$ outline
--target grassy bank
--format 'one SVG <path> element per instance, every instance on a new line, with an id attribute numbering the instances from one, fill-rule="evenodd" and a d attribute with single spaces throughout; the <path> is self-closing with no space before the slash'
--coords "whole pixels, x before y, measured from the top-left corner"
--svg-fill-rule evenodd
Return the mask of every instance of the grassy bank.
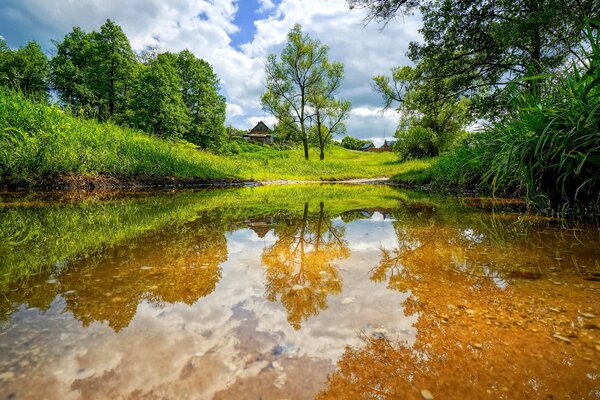
<path id="1" fill-rule="evenodd" d="M 328 149 L 325 161 L 319 161 L 317 153 L 313 150 L 311 160 L 305 162 L 300 149 L 275 150 L 256 147 L 251 151 L 244 151 L 229 155 L 219 155 L 200 150 L 189 143 L 164 140 L 136 130 L 69 115 L 57 107 L 37 103 L 6 91 L 0 91 L 0 184 L 30 187 L 67 183 L 89 182 L 109 186 L 120 182 L 161 183 L 174 178 L 180 182 L 204 182 L 289 179 L 304 180 L 335 180 L 390 176 L 421 165 L 420 161 L 400 165 L 393 153 L 366 153 L 348 150 L 335 146 Z"/>

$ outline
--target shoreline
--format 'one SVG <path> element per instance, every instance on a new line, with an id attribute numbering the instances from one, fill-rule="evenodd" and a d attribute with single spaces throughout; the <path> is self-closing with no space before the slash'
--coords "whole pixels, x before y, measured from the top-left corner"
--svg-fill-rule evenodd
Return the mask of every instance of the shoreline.
<path id="1" fill-rule="evenodd" d="M 53 181 L 41 184 L 0 184 L 0 192 L 20 193 L 45 191 L 52 192 L 87 191 L 124 190 L 147 189 L 210 188 L 233 187 L 250 187 L 274 185 L 317 184 L 383 184 L 396 185 L 389 177 L 343 179 L 311 180 L 279 179 L 258 181 L 252 180 L 230 179 L 193 179 L 171 178 L 123 178 L 100 176 L 66 176 Z"/>

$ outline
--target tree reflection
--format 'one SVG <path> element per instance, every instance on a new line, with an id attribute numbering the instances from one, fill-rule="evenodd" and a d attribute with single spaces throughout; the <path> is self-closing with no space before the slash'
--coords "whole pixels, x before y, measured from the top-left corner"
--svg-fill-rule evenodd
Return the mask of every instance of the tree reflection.
<path id="1" fill-rule="evenodd" d="M 65 300 L 65 310 L 70 312 L 86 326 L 94 322 L 105 322 L 116 331 L 126 328 L 134 316 L 140 303 L 145 300 L 155 303 L 171 303 L 180 302 L 190 305 L 213 292 L 221 276 L 221 264 L 227 260 L 227 245 L 224 224 L 217 218 L 205 216 L 192 222 L 172 225 L 167 229 L 140 237 L 124 245 L 109 248 L 98 254 L 83 257 L 51 276 L 44 275 L 38 283 L 30 282 L 22 295 L 28 299 L 29 305 L 47 309 L 58 294 Z M 14 297 L 21 296 L 16 290 L 10 293 Z"/>
<path id="2" fill-rule="evenodd" d="M 393 249 L 380 248 L 381 258 L 371 271 L 371 281 L 386 283 L 389 288 L 408 294 L 402 305 L 405 313 L 419 316 L 415 325 L 416 337 L 408 341 L 401 338 L 363 336 L 363 346 L 347 349 L 338 363 L 338 370 L 328 378 L 327 388 L 318 395 L 317 399 L 375 399 L 420 398 L 422 390 L 427 389 L 437 398 L 571 398 L 593 393 L 595 383 L 587 377 L 600 372 L 594 362 L 599 359 L 593 347 L 600 334 L 582 319 L 579 309 L 594 302 L 589 288 L 583 289 L 582 277 L 571 270 L 561 270 L 560 278 L 569 283 L 556 285 L 554 281 L 542 277 L 549 272 L 556 279 L 558 268 L 554 255 L 570 251 L 569 244 L 555 239 L 551 230 L 529 231 L 505 221 L 493 219 L 458 218 L 426 206 L 418 207 L 413 204 L 396 212 L 394 226 L 399 244 Z M 517 267 L 538 268 L 543 272 L 540 279 L 511 279 L 511 273 Z M 507 240 L 511 228 L 516 230 L 519 240 Z M 550 253 L 543 245 L 550 242 L 556 247 Z M 494 229 L 501 234 L 493 236 Z"/>
<path id="3" fill-rule="evenodd" d="M 345 231 L 344 226 L 334 226 L 331 218 L 325 214 L 323 201 L 316 216 L 309 216 L 309 204 L 305 203 L 302 217 L 280 221 L 275 227 L 275 233 L 278 238 L 274 244 L 263 251 L 262 260 L 266 268 L 266 286 L 267 298 L 271 301 L 277 301 L 278 297 L 288 313 L 288 321 L 294 329 L 300 329 L 302 322 L 326 308 L 328 295 L 341 293 L 342 282 L 334 262 L 349 256 L 350 252 L 344 237 Z"/>

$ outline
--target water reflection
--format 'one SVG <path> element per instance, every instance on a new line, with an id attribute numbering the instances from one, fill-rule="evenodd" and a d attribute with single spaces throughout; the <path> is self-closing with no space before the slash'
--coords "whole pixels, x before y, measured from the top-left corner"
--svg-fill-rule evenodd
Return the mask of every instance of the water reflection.
<path id="1" fill-rule="evenodd" d="M 0 311 L 0 398 L 227 398 L 336 398 L 420 398 L 420 390 L 428 390 L 438 398 L 597 397 L 600 362 L 600 289 L 593 279 L 600 270 L 598 229 L 561 230 L 552 222 L 496 210 L 474 209 L 449 198 L 434 199 L 388 187 L 296 186 L 109 197 L 64 203 L 12 199 L 0 209 Z"/>
<path id="2" fill-rule="evenodd" d="M 263 251 L 262 260 L 266 268 L 266 284 L 267 298 L 271 301 L 280 301 L 287 310 L 289 323 L 296 329 L 300 329 L 302 321 L 326 308 L 328 295 L 340 294 L 342 287 L 342 281 L 334 262 L 349 256 L 350 252 L 344 238 L 345 230 L 343 225 L 334 226 L 331 216 L 326 215 L 324 202 L 320 202 L 318 213 L 309 217 L 309 203 L 305 202 L 302 217 L 280 221 L 275 227 L 276 242 Z"/>

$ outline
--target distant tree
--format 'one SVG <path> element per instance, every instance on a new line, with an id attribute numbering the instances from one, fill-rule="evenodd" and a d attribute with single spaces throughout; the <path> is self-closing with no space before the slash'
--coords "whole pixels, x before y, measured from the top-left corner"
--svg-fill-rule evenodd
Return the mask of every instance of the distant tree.
<path id="1" fill-rule="evenodd" d="M 198 58 L 187 49 L 178 54 L 177 61 L 177 68 L 182 84 L 181 90 L 183 101 L 187 107 L 191 117 L 190 130 L 184 135 L 185 139 L 202 147 L 217 148 L 226 138 L 226 131 L 224 126 L 226 110 L 225 98 L 219 94 L 220 87 L 219 80 L 212 68 L 206 61 Z"/>
<path id="2" fill-rule="evenodd" d="M 183 99 L 181 88 L 183 85 L 177 67 L 178 56 L 170 53 L 159 54 L 148 66 L 143 67 L 134 86 L 131 104 L 131 114 L 128 120 L 132 125 L 150 133 L 166 137 L 183 137 L 188 133 L 191 120 L 189 111 Z"/>
<path id="3" fill-rule="evenodd" d="M 366 144 L 372 143 L 370 142 L 372 141 L 358 139 L 351 136 L 344 136 L 341 141 L 341 146 L 347 149 L 354 150 L 359 150 Z"/>
<path id="4" fill-rule="evenodd" d="M 279 123 L 284 123 L 297 132 L 303 142 L 305 159 L 309 158 L 308 147 L 310 122 L 312 115 L 309 105 L 310 98 L 315 94 L 327 70 L 328 64 L 328 48 L 315 39 L 303 33 L 300 25 L 296 24 L 288 34 L 287 43 L 280 55 L 279 61 L 275 54 L 269 54 L 265 68 L 266 76 L 266 90 L 261 99 L 263 108 L 271 113 L 278 119 Z"/>
<path id="5" fill-rule="evenodd" d="M 447 91 L 445 85 L 446 81 L 428 82 L 421 78 L 419 68 L 410 67 L 392 68 L 392 77 L 380 75 L 374 77 L 375 87 L 382 95 L 385 108 L 390 108 L 393 104 L 398 103 L 397 111 L 401 114 L 401 119 L 395 135 L 398 140 L 393 149 L 399 153 L 401 159 L 438 156 L 440 152 L 447 150 L 465 131 L 465 126 L 468 121 L 468 102 L 464 97 L 458 98 L 451 98 L 446 96 Z"/>
<path id="6" fill-rule="evenodd" d="M 0 85 L 17 90 L 26 95 L 46 99 L 48 95 L 47 78 L 48 80 L 48 60 L 37 43 L 33 41 L 28 42 L 27 45 L 16 50 L 11 50 L 7 45 L 5 41 L 0 36 Z"/>
<path id="7" fill-rule="evenodd" d="M 50 81 L 52 88 L 56 90 L 60 101 L 63 106 L 69 106 L 78 112 L 83 110 L 87 116 L 93 116 L 94 112 L 92 108 L 94 94 L 93 96 L 88 80 L 88 76 L 90 68 L 90 36 L 78 27 L 74 27 L 72 31 L 66 35 L 62 41 L 55 41 L 56 51 L 56 55 L 50 60 Z"/>

